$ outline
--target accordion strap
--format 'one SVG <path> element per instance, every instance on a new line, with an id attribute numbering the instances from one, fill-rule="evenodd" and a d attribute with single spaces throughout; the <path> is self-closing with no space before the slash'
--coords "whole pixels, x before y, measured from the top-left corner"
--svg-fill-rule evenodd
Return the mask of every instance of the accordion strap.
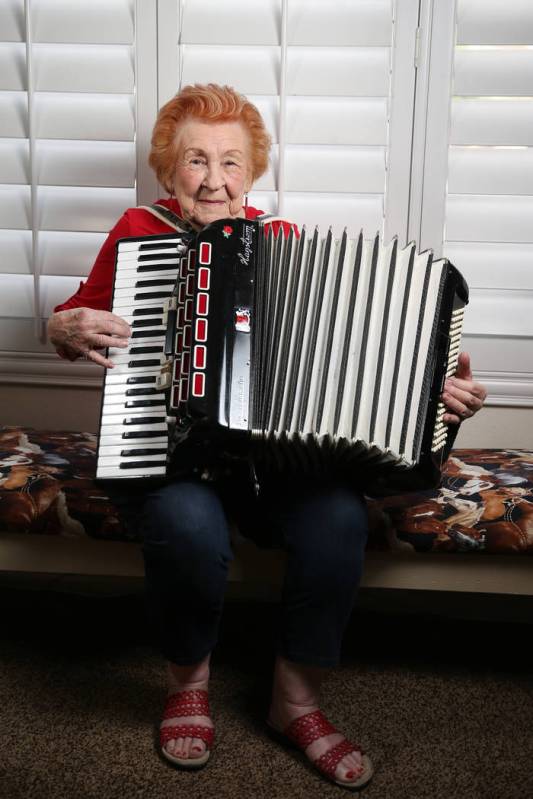
<path id="1" fill-rule="evenodd" d="M 191 230 L 191 226 L 184 220 L 171 210 L 162 205 L 156 203 L 150 206 L 140 205 L 138 208 L 145 210 L 174 229 L 179 232 L 188 232 Z"/>
<path id="2" fill-rule="evenodd" d="M 179 232 L 191 232 L 191 226 L 174 212 L 165 206 L 155 203 L 149 206 L 143 205 L 137 207 L 145 210 L 174 229 Z M 269 224 L 273 222 L 284 222 L 294 227 L 294 223 L 283 217 L 268 213 L 264 213 L 257 216 L 254 221 Z"/>

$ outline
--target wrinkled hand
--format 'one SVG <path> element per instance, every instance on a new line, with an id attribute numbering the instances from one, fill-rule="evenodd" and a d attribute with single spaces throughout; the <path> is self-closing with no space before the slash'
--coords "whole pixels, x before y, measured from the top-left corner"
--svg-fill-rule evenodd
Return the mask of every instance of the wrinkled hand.
<path id="1" fill-rule="evenodd" d="M 463 420 L 472 416 L 481 409 L 487 395 L 487 391 L 483 385 L 473 380 L 470 364 L 470 356 L 463 351 L 459 356 L 457 369 L 454 376 L 446 380 L 443 391 L 442 398 L 448 412 L 444 414 L 443 420 L 447 423 L 457 424 Z"/>
<path id="2" fill-rule="evenodd" d="M 86 308 L 76 308 L 54 313 L 48 321 L 48 334 L 49 338 L 56 348 L 58 354 L 71 360 L 81 357 L 108 368 L 113 368 L 113 362 L 98 351 L 107 347 L 119 347 L 124 348 L 128 346 L 128 338 L 131 334 L 131 330 L 127 322 L 111 312 Z"/>

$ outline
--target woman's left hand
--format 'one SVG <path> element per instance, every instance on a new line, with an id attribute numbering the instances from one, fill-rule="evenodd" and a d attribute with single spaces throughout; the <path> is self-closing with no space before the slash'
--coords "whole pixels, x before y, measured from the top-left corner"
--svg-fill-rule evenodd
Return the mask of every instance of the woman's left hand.
<path id="1" fill-rule="evenodd" d="M 483 385 L 473 380 L 470 364 L 470 356 L 463 351 L 459 356 L 457 369 L 454 376 L 446 380 L 443 391 L 442 398 L 448 412 L 444 414 L 443 421 L 447 423 L 458 424 L 463 420 L 471 417 L 482 407 L 487 395 L 487 391 Z"/>

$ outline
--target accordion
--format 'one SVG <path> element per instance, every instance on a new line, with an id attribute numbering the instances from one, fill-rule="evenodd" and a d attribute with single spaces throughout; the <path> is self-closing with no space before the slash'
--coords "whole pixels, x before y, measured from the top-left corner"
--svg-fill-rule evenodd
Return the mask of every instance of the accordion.
<path id="1" fill-rule="evenodd" d="M 197 234 L 182 233 L 118 241 L 112 310 L 132 326 L 129 350 L 109 349 L 107 354 L 117 365 L 105 374 L 96 479 L 163 478 L 180 461 L 182 442 L 198 438 L 230 458 L 247 458 L 262 471 L 299 472 L 322 470 L 348 475 L 370 494 L 435 486 L 455 433 L 442 421 L 445 410 L 440 397 L 445 379 L 455 372 L 468 289 L 459 271 L 445 259 L 434 260 L 430 250 L 418 254 L 414 242 L 401 249 L 396 239 L 385 245 L 379 238 L 320 236 L 319 232 L 275 236 L 266 223 L 241 219 L 215 221 Z"/>

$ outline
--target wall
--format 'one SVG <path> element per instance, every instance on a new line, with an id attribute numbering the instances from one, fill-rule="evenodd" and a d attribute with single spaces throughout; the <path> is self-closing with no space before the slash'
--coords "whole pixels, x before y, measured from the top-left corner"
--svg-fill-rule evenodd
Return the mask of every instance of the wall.
<path id="1" fill-rule="evenodd" d="M 92 388 L 79 388 L 5 385 L 0 387 L 0 423 L 51 429 L 96 432 L 99 424 L 100 404 L 100 390 Z M 493 447 L 528 448 L 533 450 L 533 409 L 526 408 L 494 406 L 486 408 L 473 419 L 464 424 L 457 439 L 457 447 Z"/>

